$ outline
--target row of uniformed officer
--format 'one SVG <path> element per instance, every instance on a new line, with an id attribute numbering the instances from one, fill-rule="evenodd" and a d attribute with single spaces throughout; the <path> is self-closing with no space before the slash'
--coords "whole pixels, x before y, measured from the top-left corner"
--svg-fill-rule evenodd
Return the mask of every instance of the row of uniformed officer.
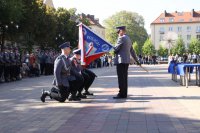
<path id="1" fill-rule="evenodd" d="M 4 76 L 5 83 L 6 82 L 18 80 L 20 79 L 20 66 L 21 64 L 20 55 L 17 48 L 11 49 L 13 48 L 7 49 L 9 48 L 5 48 L 4 51 L 0 51 L 0 78 L 1 82 Z"/>

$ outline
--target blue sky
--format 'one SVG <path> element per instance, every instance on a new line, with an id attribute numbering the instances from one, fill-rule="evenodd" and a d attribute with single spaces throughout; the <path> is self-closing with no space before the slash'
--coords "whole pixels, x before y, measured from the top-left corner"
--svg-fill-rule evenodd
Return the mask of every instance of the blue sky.
<path id="1" fill-rule="evenodd" d="M 200 10 L 200 0 L 53 0 L 53 2 L 56 8 L 59 7 L 63 7 L 68 9 L 71 8 L 77 8 L 78 12 L 79 13 L 83 13 L 81 12 L 88 14 L 95 15 L 96 18 L 99 18 L 102 24 L 103 20 L 107 18 L 113 14 L 122 10 L 124 10 L 136 12 L 143 16 L 145 20 L 145 27 L 150 35 L 150 23 L 154 20 L 165 10 L 167 10 L 167 12 L 184 11 L 190 11 L 194 9 L 198 11 Z"/>

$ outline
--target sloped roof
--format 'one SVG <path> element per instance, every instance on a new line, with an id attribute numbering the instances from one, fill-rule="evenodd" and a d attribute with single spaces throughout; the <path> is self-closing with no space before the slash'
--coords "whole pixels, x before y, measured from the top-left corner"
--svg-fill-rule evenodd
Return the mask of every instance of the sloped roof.
<path id="1" fill-rule="evenodd" d="M 44 0 L 44 4 L 45 4 L 50 7 L 55 8 L 52 0 Z"/>
<path id="2" fill-rule="evenodd" d="M 163 14 L 162 12 L 159 17 L 150 24 L 161 24 L 165 23 L 163 24 L 178 23 L 193 23 L 200 22 L 200 11 L 196 11 L 192 10 L 191 12 L 176 12 L 178 11 L 171 13 L 167 13 L 166 10 Z"/>
<path id="3" fill-rule="evenodd" d="M 82 12 L 81 17 L 86 18 L 89 20 L 90 25 L 95 25 L 101 28 L 105 28 L 99 23 L 99 19 L 95 18 L 94 15 L 87 14 L 87 15 L 83 13 Z"/>

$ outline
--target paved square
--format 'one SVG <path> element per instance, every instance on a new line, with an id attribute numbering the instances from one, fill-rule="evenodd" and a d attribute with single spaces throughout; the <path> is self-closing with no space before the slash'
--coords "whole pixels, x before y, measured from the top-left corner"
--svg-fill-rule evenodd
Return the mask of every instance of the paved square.
<path id="1" fill-rule="evenodd" d="M 144 66 L 151 71 L 151 74 L 146 73 L 136 66 L 130 66 L 129 71 L 129 99 L 117 100 L 111 98 L 118 93 L 118 87 L 115 67 L 109 68 L 94 69 L 98 76 L 91 88 L 91 89 L 96 95 L 80 102 L 73 102 L 59 103 L 53 100 L 47 99 L 46 103 L 42 103 L 39 98 L 41 93 L 42 88 L 47 89 L 51 89 L 52 76 L 44 76 L 37 78 L 28 78 L 18 82 L 0 84 L 0 132 L 3 133 L 200 133 L 200 87 L 192 86 L 186 88 L 171 80 L 171 75 L 167 74 L 167 65 L 158 65 L 154 66 Z"/>

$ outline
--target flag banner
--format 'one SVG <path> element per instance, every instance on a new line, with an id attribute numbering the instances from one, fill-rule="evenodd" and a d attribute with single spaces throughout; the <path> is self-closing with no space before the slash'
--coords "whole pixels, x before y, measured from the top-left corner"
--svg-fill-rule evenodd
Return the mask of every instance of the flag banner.
<path id="1" fill-rule="evenodd" d="M 92 31 L 88 27 L 83 24 L 80 24 L 79 27 L 79 47 L 81 50 L 81 64 L 84 65 L 88 65 L 93 61 L 106 53 L 110 51 L 113 47 L 112 45 L 103 39 Z"/>

